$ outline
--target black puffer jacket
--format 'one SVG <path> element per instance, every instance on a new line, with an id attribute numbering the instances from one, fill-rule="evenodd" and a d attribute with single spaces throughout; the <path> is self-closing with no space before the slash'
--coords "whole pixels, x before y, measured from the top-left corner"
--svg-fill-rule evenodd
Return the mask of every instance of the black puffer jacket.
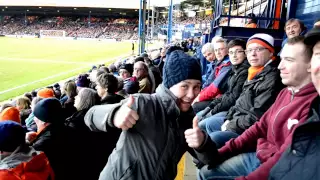
<path id="1" fill-rule="evenodd" d="M 250 65 L 246 59 L 242 64 L 235 66 L 232 67 L 232 71 L 230 71 L 229 79 L 227 84 L 228 88 L 227 92 L 225 93 L 221 96 L 217 98 L 215 98 L 207 108 L 210 108 L 210 113 L 206 116 L 210 116 L 223 111 L 227 111 L 233 106 L 240 95 L 242 91 L 244 82 L 246 81 L 248 74 L 248 69 Z"/>
<path id="2" fill-rule="evenodd" d="M 122 98 L 124 97 L 117 94 L 108 94 L 107 96 L 101 99 L 101 103 L 100 103 L 101 105 L 108 104 L 113 104 L 118 103 L 125 98 Z"/>
<path id="3" fill-rule="evenodd" d="M 275 166 L 271 170 L 269 176 L 269 180 L 320 180 L 320 170 L 319 172 L 320 165 L 319 161 L 320 155 L 319 153 L 320 149 L 320 130 L 319 103 L 319 99 L 316 99 L 313 104 L 308 120 L 303 124 L 296 128 L 294 132 L 293 131 L 292 144 L 288 148 L 283 154 Z"/>
<path id="4" fill-rule="evenodd" d="M 227 130 L 234 132 L 238 134 L 241 134 L 258 120 L 269 108 L 274 102 L 278 94 L 284 86 L 283 85 L 279 74 L 279 70 L 277 69 L 278 61 L 273 61 L 264 68 L 262 72 L 256 75 L 251 81 L 247 81 L 244 83 L 243 90 L 240 96 L 237 100 L 236 103 L 228 112 L 226 119 L 230 121 L 227 126 Z"/>
<path id="5" fill-rule="evenodd" d="M 74 175 L 72 179 L 98 179 L 100 174 L 107 162 L 109 156 L 115 147 L 121 132 L 121 130 L 114 128 L 109 128 L 107 132 L 93 132 L 85 125 L 84 118 L 88 110 L 89 109 L 83 109 L 85 110 L 78 111 L 66 120 L 65 124 L 68 128 L 68 132 L 69 138 L 73 141 L 69 143 L 71 153 L 68 158 L 69 161 L 73 163 L 72 169 L 75 170 Z"/>

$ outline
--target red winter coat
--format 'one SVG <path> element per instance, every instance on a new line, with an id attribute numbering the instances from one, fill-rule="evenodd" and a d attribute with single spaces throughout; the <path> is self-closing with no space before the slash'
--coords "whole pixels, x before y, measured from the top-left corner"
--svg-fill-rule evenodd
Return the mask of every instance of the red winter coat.
<path id="1" fill-rule="evenodd" d="M 48 180 L 46 179 L 54 180 L 54 175 L 48 160 L 45 154 L 44 153 L 40 153 L 40 154 L 34 156 L 30 161 L 26 162 L 24 162 L 14 168 L 10 169 L 1 169 L 0 172 L 0 179 L 3 180 Z"/>

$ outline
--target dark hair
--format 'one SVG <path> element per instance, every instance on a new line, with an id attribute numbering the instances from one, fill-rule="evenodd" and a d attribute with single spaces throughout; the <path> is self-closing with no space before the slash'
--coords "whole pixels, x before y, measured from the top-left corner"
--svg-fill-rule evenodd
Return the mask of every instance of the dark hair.
<path id="1" fill-rule="evenodd" d="M 288 39 L 287 44 L 290 45 L 294 45 L 300 43 L 304 44 L 305 48 L 305 52 L 304 55 L 308 57 L 307 58 L 310 62 L 312 55 L 312 50 L 311 46 L 308 45 L 304 43 L 304 41 L 305 37 L 300 35 L 295 37 L 294 37 L 290 39 Z"/>
<path id="2" fill-rule="evenodd" d="M 134 63 L 141 61 L 144 62 L 144 57 L 138 56 L 140 57 L 135 58 Z"/>
<path id="3" fill-rule="evenodd" d="M 286 26 L 291 23 L 295 21 L 297 21 L 298 22 L 300 26 L 301 32 L 307 29 L 302 21 L 301 21 L 298 19 L 292 18 L 290 19 L 285 23 L 284 30 L 286 30 Z"/>
<path id="4" fill-rule="evenodd" d="M 98 71 L 107 72 L 105 73 L 110 73 L 109 69 L 107 67 L 103 66 L 101 66 Z"/>
<path id="5" fill-rule="evenodd" d="M 33 98 L 36 97 L 37 97 L 37 91 L 36 90 L 32 90 L 31 93 L 31 94 Z"/>
<path id="6" fill-rule="evenodd" d="M 25 92 L 24 97 L 26 97 L 31 101 L 32 101 L 32 97 L 31 93 L 26 93 Z"/>
<path id="7" fill-rule="evenodd" d="M 245 51 L 246 47 L 246 41 L 245 41 L 241 39 L 236 39 L 232 40 L 229 42 L 227 48 L 228 46 L 228 49 L 233 47 L 236 46 L 241 46 Z"/>
<path id="8" fill-rule="evenodd" d="M 109 69 L 107 67 L 103 66 L 101 66 L 98 70 L 96 76 L 97 77 L 102 74 L 105 73 L 110 73 Z"/>
<path id="9" fill-rule="evenodd" d="M 107 89 L 107 92 L 113 94 L 117 91 L 118 87 L 118 81 L 116 77 L 111 74 L 107 73 L 105 73 L 101 74 L 101 75 L 97 77 L 97 83 L 99 83 L 99 84 L 102 88 Z"/>
<path id="10" fill-rule="evenodd" d="M 110 64 L 109 67 L 108 67 L 110 72 L 112 73 L 117 71 L 117 69 L 115 65 L 114 64 Z"/>

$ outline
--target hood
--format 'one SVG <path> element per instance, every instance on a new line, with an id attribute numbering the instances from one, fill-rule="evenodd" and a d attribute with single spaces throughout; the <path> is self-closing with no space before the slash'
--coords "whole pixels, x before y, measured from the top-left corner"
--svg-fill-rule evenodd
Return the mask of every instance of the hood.
<path id="1" fill-rule="evenodd" d="M 14 168 L 20 164 L 24 162 L 28 162 L 36 155 L 40 154 L 41 153 L 37 151 L 31 147 L 18 147 L 12 154 L 0 160 L 0 169 L 9 169 Z"/>
<path id="2" fill-rule="evenodd" d="M 309 94 L 315 93 L 316 91 L 315 87 L 314 87 L 313 83 L 309 82 L 311 83 L 309 83 L 303 87 L 301 89 L 297 90 L 294 91 L 292 88 L 288 87 L 287 90 L 291 92 L 289 93 L 293 96 L 297 97 L 301 96 L 303 97 Z"/>

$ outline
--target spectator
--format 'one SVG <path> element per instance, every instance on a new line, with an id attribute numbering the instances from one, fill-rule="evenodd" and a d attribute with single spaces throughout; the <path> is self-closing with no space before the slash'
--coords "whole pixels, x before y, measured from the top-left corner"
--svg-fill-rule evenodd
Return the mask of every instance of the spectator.
<path id="1" fill-rule="evenodd" d="M 152 64 L 152 61 L 148 58 L 144 58 L 144 61 L 145 63 L 148 67 L 149 71 L 149 75 L 151 75 L 152 73 L 153 77 L 153 79 L 152 78 L 152 77 L 150 77 L 153 85 L 152 92 L 154 92 L 154 91 L 158 86 L 158 85 L 162 83 L 162 78 L 160 72 L 158 68 Z M 152 81 L 153 80 L 155 80 L 154 81 L 154 82 Z"/>
<path id="2" fill-rule="evenodd" d="M 122 79 L 125 80 L 131 77 L 132 77 L 133 71 L 133 65 L 131 64 L 124 64 L 120 66 L 119 70 L 119 74 Z"/>
<path id="3" fill-rule="evenodd" d="M 110 104 L 119 103 L 123 98 L 122 96 L 115 94 L 118 89 L 118 81 L 116 77 L 114 75 L 106 73 L 102 73 L 97 79 L 97 90 L 98 94 L 101 98 L 101 104 Z"/>
<path id="4" fill-rule="evenodd" d="M 208 107 L 204 110 L 199 112 L 199 116 L 202 116 L 199 120 L 199 126 L 201 130 L 206 130 L 206 123 L 211 124 L 210 120 L 212 116 L 223 111 L 227 111 L 233 106 L 234 106 L 236 101 L 239 97 L 241 93 L 243 88 L 243 84 L 244 84 L 248 76 L 248 69 L 250 66 L 246 58 L 245 52 L 246 46 L 246 42 L 240 39 L 236 39 L 231 41 L 228 45 L 230 60 L 232 64 L 232 70 L 228 80 L 228 91 L 221 96 L 213 100 Z M 205 118 L 202 121 L 201 118 Z M 222 126 L 220 125 L 219 129 Z"/>
<path id="5" fill-rule="evenodd" d="M 188 150 L 183 135 L 184 130 L 191 127 L 191 122 L 193 115 L 191 107 L 191 103 L 200 91 L 201 83 L 201 70 L 198 62 L 180 50 L 172 51 L 166 62 L 163 81 L 154 95 L 144 94 L 136 94 L 119 104 L 111 105 L 95 106 L 89 110 L 85 117 L 85 121 L 88 127 L 92 130 L 107 131 L 108 126 L 121 128 L 123 130 L 121 134 L 116 148 L 110 156 L 107 164 L 100 175 L 100 179 L 106 179 L 110 180 L 122 178 L 125 172 L 126 178 L 133 179 L 175 179 L 177 172 L 177 164 L 184 153 Z M 126 173 L 128 169 L 135 166 L 129 174 Z M 155 174 L 152 172 L 160 172 Z M 126 119 L 131 121 L 124 121 Z"/>
<path id="6" fill-rule="evenodd" d="M 216 60 L 214 67 L 207 81 L 205 82 L 209 84 L 209 85 L 201 91 L 197 98 L 195 100 L 193 106 L 195 112 L 197 113 L 203 110 L 209 105 L 212 100 L 218 96 L 219 96 L 227 91 L 227 87 L 226 86 L 228 77 L 229 77 L 231 69 L 231 65 L 228 54 L 227 42 L 223 39 L 219 40 L 217 40 L 214 45 L 214 48 Z"/>
<path id="7" fill-rule="evenodd" d="M 57 84 L 54 84 L 53 88 L 54 92 L 56 98 L 59 99 L 61 98 L 61 91 L 59 83 L 55 83 Z"/>
<path id="8" fill-rule="evenodd" d="M 156 50 L 154 51 L 152 51 L 150 55 L 150 58 L 153 64 L 157 66 L 158 65 L 160 64 L 160 60 L 161 56 L 160 55 L 160 51 Z"/>
<path id="9" fill-rule="evenodd" d="M 275 102 L 265 114 L 260 118 L 259 122 L 255 123 L 252 127 L 248 129 L 240 136 L 231 140 L 224 146 L 218 150 L 218 154 L 213 158 L 216 148 L 210 144 L 211 141 L 204 142 L 201 138 L 200 146 L 190 146 L 196 148 L 201 160 L 206 163 L 217 167 L 208 170 L 206 166 L 201 169 L 199 175 L 199 179 L 215 178 L 231 177 L 238 179 L 268 179 L 271 168 L 276 164 L 280 157 L 285 151 L 291 142 L 292 134 L 297 127 L 307 121 L 308 115 L 312 101 L 317 98 L 318 94 L 314 86 L 311 82 L 310 66 L 311 50 L 303 43 L 304 37 L 300 36 L 289 39 L 281 54 L 282 61 L 279 65 L 282 81 L 288 88 L 283 89 L 279 94 Z M 201 131 L 198 135 L 203 136 Z M 246 47 L 251 48 L 250 44 Z M 281 170 L 287 167 L 281 167 Z M 192 134 L 197 136 L 198 134 Z"/>
<path id="10" fill-rule="evenodd" d="M 64 92 L 66 95 L 67 99 L 63 104 L 62 102 L 62 107 L 64 111 L 64 117 L 67 118 L 71 116 L 72 114 L 76 112 L 76 110 L 74 106 L 75 97 L 77 94 L 77 87 L 81 87 L 80 89 L 85 86 L 87 85 L 85 80 L 78 80 L 77 82 L 77 86 L 76 83 L 72 80 L 70 80 L 65 82 L 63 88 L 64 88 Z M 85 83 L 82 83 L 83 82 Z"/>
<path id="11" fill-rule="evenodd" d="M 31 102 L 28 98 L 24 97 L 20 97 L 22 98 L 18 98 L 16 104 L 16 108 L 19 110 L 20 114 L 20 120 L 22 125 L 25 125 L 25 121 L 31 113 L 32 112 L 30 107 L 31 103 Z"/>
<path id="12" fill-rule="evenodd" d="M 36 90 L 33 90 L 31 91 L 32 99 L 36 97 L 37 97 L 37 93 Z"/>
<path id="13" fill-rule="evenodd" d="M 75 98 L 75 100 L 74 105 L 77 110 L 77 112 L 70 117 L 66 119 L 66 123 L 65 124 L 70 127 L 78 129 L 87 129 L 87 127 L 84 123 L 83 117 L 84 119 L 85 114 L 89 108 L 100 103 L 98 102 L 100 101 L 98 95 L 94 90 L 88 88 L 84 88 L 80 90 L 79 93 Z"/>
<path id="14" fill-rule="evenodd" d="M 40 90 L 37 92 L 37 97 L 45 98 L 49 98 L 56 97 L 54 95 L 54 91 L 51 89 L 49 88 L 45 88 Z"/>
<path id="15" fill-rule="evenodd" d="M 9 121 L 0 122 L 0 153 L 1 157 L 0 162 L 0 179 L 7 180 L 13 180 L 28 179 L 37 180 L 50 179 L 54 179 L 54 175 L 47 158 L 45 154 L 34 150 L 33 148 L 26 145 L 25 140 L 25 131 L 21 125 L 15 122 Z"/>
<path id="16" fill-rule="evenodd" d="M 74 165 L 73 169 L 77 170 L 76 171 L 73 178 L 80 179 L 98 179 L 100 173 L 107 162 L 109 155 L 115 147 L 117 141 L 120 134 L 120 131 L 117 129 L 108 129 L 108 132 L 93 132 L 85 125 L 84 118 L 88 110 L 93 106 L 99 104 L 100 100 L 97 94 L 94 90 L 87 88 L 82 88 L 79 92 L 75 99 L 75 107 L 77 108 L 77 112 L 67 119 L 65 124 L 69 127 L 68 131 L 70 136 L 73 141 L 71 143 L 72 153 L 69 157 Z M 90 154 L 90 158 L 79 158 L 85 154 Z M 102 144 L 101 142 L 107 142 Z M 90 164 L 90 166 L 86 165 Z M 83 173 L 76 173 L 81 172 Z"/>
<path id="17" fill-rule="evenodd" d="M 119 76 L 119 74 L 118 74 L 116 66 L 114 64 L 110 64 L 108 68 L 110 72 L 111 73 L 116 76 Z"/>
<path id="18" fill-rule="evenodd" d="M 209 79 L 211 75 L 215 65 L 215 61 L 214 61 L 216 57 L 215 58 L 214 47 L 213 43 L 206 43 L 202 48 L 202 50 L 201 51 L 204 57 L 209 63 L 207 65 L 207 70 L 205 74 L 205 75 L 202 76 L 202 80 L 203 84 L 202 88 L 207 88 L 205 87 L 209 86 L 211 80 L 209 80 Z"/>
<path id="19" fill-rule="evenodd" d="M 21 120 L 20 119 L 20 114 L 18 109 L 14 107 L 7 107 L 7 108 L 3 110 L 0 114 L 0 123 L 1 121 L 10 120 L 16 122 L 20 124 Z"/>
<path id="20" fill-rule="evenodd" d="M 257 21 L 255 17 L 256 17 L 255 14 L 251 13 L 247 15 L 249 16 L 247 17 L 251 17 L 247 19 L 247 24 L 244 26 L 247 28 L 257 28 Z"/>
<path id="21" fill-rule="evenodd" d="M 319 98 L 316 98 L 312 104 L 310 111 L 308 115 L 308 120 L 304 124 L 299 126 L 294 130 L 292 132 L 292 141 L 290 138 L 291 143 L 281 157 L 275 166 L 271 169 L 269 179 L 278 179 L 281 175 L 281 179 L 286 180 L 313 180 L 318 179 L 317 173 L 318 162 L 317 154 L 319 149 L 318 142 L 319 134 Z M 306 34 L 305 42 L 311 50 L 305 50 L 308 51 L 312 50 L 313 52 L 311 60 L 311 75 L 312 81 L 319 95 L 320 93 L 319 78 L 320 38 L 320 27 L 315 27 Z M 302 173 L 296 174 L 296 172 L 309 172 L 307 173 Z M 302 105 L 297 105 L 298 108 Z M 304 52 L 303 54 L 308 54 Z"/>
<path id="22" fill-rule="evenodd" d="M 31 93 L 25 93 L 24 96 L 25 97 L 29 99 L 31 103 L 33 97 L 32 97 Z"/>
<path id="23" fill-rule="evenodd" d="M 68 140 L 69 136 L 68 137 L 66 129 L 64 126 L 64 122 L 61 103 L 55 98 L 46 98 L 37 103 L 34 109 L 33 113 L 35 117 L 34 120 L 37 126 L 38 131 L 35 139 L 31 139 L 27 138 L 35 150 L 44 152 L 48 158 L 51 166 L 55 174 L 55 179 L 67 179 L 72 177 L 73 169 L 72 162 L 69 161 L 68 158 L 70 150 L 70 141 Z"/>
<path id="24" fill-rule="evenodd" d="M 144 62 L 144 57 L 140 56 L 139 56 L 135 58 L 134 63 L 139 62 Z"/>
<path id="25" fill-rule="evenodd" d="M 118 94 L 124 97 L 128 97 L 129 94 L 133 94 L 138 93 L 139 87 L 139 82 L 138 82 L 136 77 L 131 77 L 133 72 L 133 65 L 131 64 L 124 64 L 120 66 L 119 71 L 120 76 L 123 80 L 123 86 L 122 90 L 118 91 L 117 95 Z"/>
<path id="26" fill-rule="evenodd" d="M 26 127 L 30 129 L 30 130 L 35 132 L 37 131 L 37 127 L 35 122 L 34 119 L 34 113 L 33 115 L 34 108 L 38 102 L 39 102 L 44 98 L 36 97 L 32 100 L 31 105 L 31 110 L 32 112 L 25 121 Z"/>
<path id="27" fill-rule="evenodd" d="M 288 39 L 301 35 L 303 35 L 305 34 L 307 29 L 306 28 L 303 22 L 298 19 L 292 19 L 294 18 L 290 19 L 285 23 L 285 31 L 287 38 L 283 40 L 281 47 L 283 48 L 286 43 L 287 43 Z M 280 56 L 281 52 L 281 50 L 278 55 Z"/>
<path id="28" fill-rule="evenodd" d="M 148 68 L 146 64 L 143 62 L 139 61 L 134 64 L 134 69 L 133 76 L 134 76 L 138 79 L 139 83 L 139 87 L 140 87 L 138 92 L 141 93 L 149 93 L 149 95 L 152 91 L 151 83 L 150 82 L 148 78 Z"/>
<path id="29" fill-rule="evenodd" d="M 90 79 L 89 81 L 88 76 L 87 74 L 80 74 L 77 79 L 76 83 L 77 89 L 77 91 L 79 91 L 82 89 L 80 88 L 89 87 L 90 83 Z"/>
<path id="30" fill-rule="evenodd" d="M 160 63 L 156 66 L 158 67 L 162 77 L 163 75 L 163 69 L 166 58 L 166 54 L 167 54 L 168 47 L 163 47 L 160 52 L 160 57 L 161 55 L 160 59 Z"/>

